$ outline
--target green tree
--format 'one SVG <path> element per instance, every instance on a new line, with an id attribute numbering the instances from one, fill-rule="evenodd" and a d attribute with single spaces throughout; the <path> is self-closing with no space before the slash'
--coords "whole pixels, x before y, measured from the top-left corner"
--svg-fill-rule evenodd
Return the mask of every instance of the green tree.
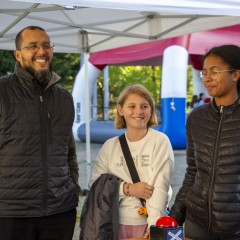
<path id="1" fill-rule="evenodd" d="M 188 67 L 187 83 L 187 96 L 186 100 L 187 104 L 187 113 L 190 113 L 190 105 L 192 98 L 192 97 L 194 93 L 193 78 L 192 71 L 192 67 L 190 64 Z"/>
<path id="2" fill-rule="evenodd" d="M 1 58 L 0 63 L 1 63 L 0 66 L 0 76 L 3 76 L 10 73 L 14 71 L 15 62 L 15 58 L 13 54 L 13 51 L 10 51 L 0 50 L 0 60 Z"/>
<path id="3" fill-rule="evenodd" d="M 120 93 L 127 85 L 139 83 L 144 85 L 151 93 L 157 105 L 160 101 L 161 67 L 157 66 L 158 67 L 146 66 L 109 66 L 109 103 L 111 111 L 110 112 L 110 117 L 113 117 L 116 104 L 117 98 Z M 103 91 L 104 86 L 103 83 L 103 74 L 100 75 L 97 82 L 98 90 L 98 109 L 101 116 L 103 107 Z"/>
<path id="4" fill-rule="evenodd" d="M 120 93 L 127 85 L 139 83 L 144 85 L 151 92 L 153 97 L 156 102 L 159 102 L 160 94 L 160 87 L 161 71 L 161 67 L 157 66 L 158 67 L 146 66 L 129 66 L 125 67 L 111 66 L 110 69 L 110 79 L 109 83 L 110 87 L 110 100 L 112 100 L 116 103 L 116 98 Z"/>
<path id="5" fill-rule="evenodd" d="M 53 69 L 57 74 L 61 76 L 61 79 L 59 83 L 63 86 L 70 92 L 72 92 L 73 85 L 75 80 L 75 78 L 80 68 L 80 55 L 78 54 L 72 54 L 58 53 L 54 53 L 53 64 Z"/>

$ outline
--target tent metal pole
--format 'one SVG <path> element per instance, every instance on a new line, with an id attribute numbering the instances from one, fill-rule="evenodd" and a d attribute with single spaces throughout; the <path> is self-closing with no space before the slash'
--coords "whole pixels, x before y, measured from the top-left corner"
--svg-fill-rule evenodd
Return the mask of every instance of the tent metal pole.
<path id="1" fill-rule="evenodd" d="M 104 75 L 104 112 L 103 110 L 104 116 L 104 121 L 110 120 L 109 119 L 109 68 L 110 67 L 106 66 L 103 71 Z"/>
<path id="2" fill-rule="evenodd" d="M 85 75 L 84 79 L 85 85 L 84 83 L 85 89 L 85 102 L 86 120 L 86 156 L 87 164 L 91 165 L 91 161 L 90 142 L 91 142 L 90 137 L 90 97 L 89 90 L 88 71 L 88 64 L 89 54 L 88 37 L 88 33 L 85 31 L 80 31 L 81 41 L 84 57 Z"/>
<path id="3" fill-rule="evenodd" d="M 88 61 L 89 55 L 86 51 L 84 54 L 85 78 L 85 101 L 86 99 L 85 103 L 86 119 L 86 152 L 87 164 L 91 164 L 90 144 L 91 141 L 90 140 L 90 102 L 89 89 L 88 72 Z"/>

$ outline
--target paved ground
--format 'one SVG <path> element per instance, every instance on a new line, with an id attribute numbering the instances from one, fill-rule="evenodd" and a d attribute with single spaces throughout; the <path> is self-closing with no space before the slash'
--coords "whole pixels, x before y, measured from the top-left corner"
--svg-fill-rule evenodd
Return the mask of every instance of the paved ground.
<path id="1" fill-rule="evenodd" d="M 82 189 L 87 188 L 88 179 L 90 178 L 91 170 L 97 155 L 102 145 L 103 144 L 99 144 L 91 143 L 91 154 L 92 164 L 90 165 L 86 163 L 86 147 L 85 143 L 80 142 L 76 142 L 77 152 L 79 167 L 79 183 Z M 172 199 L 170 203 L 170 207 L 172 205 L 179 188 L 180 188 L 182 181 L 184 177 L 186 167 L 185 150 L 180 150 L 182 151 L 174 151 L 175 159 L 175 165 L 173 173 L 171 182 L 172 182 L 173 195 Z M 80 197 L 79 202 L 78 208 L 77 223 L 75 229 L 73 240 L 78 240 L 80 231 L 79 226 L 79 217 L 81 210 L 82 204 L 84 200 L 84 197 Z"/>

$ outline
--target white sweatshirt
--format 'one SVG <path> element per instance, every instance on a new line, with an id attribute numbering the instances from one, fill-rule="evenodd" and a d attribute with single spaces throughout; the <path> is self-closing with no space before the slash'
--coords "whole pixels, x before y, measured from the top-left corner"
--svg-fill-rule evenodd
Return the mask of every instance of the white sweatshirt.
<path id="1" fill-rule="evenodd" d="M 127 225 L 142 225 L 147 223 L 149 227 L 155 224 L 159 217 L 166 215 L 165 211 L 171 196 L 172 190 L 171 192 L 170 180 L 172 171 L 174 164 L 174 156 L 171 144 L 167 136 L 164 134 L 151 128 L 149 128 L 147 135 L 139 141 L 133 142 L 128 141 L 126 134 L 125 136 L 141 182 L 145 182 L 155 187 L 152 195 L 146 202 L 148 217 L 138 215 L 138 209 L 142 206 L 139 198 L 133 197 L 132 196 L 128 197 L 123 193 L 123 183 L 120 186 L 120 190 L 119 195 L 120 199 L 119 214 L 119 223 Z M 104 143 L 97 157 L 96 165 L 94 165 L 91 178 L 89 182 L 89 188 L 92 184 L 102 173 L 109 173 L 121 178 L 124 182 L 133 183 L 123 155 L 118 137 L 113 137 Z"/>

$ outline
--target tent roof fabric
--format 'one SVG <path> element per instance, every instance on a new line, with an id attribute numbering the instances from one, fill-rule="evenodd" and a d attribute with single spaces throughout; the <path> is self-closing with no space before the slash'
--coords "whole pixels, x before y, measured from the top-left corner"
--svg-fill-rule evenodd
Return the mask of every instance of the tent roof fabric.
<path id="1" fill-rule="evenodd" d="M 6 49 L 11 50 L 15 48 L 14 43 L 14 38 L 19 30 L 29 25 L 37 25 L 46 29 L 55 45 L 55 52 L 79 53 L 86 51 L 94 52 L 162 39 L 172 38 L 178 36 L 200 31 L 213 29 L 219 27 L 229 26 L 240 23 L 240 6 L 239 1 L 233 0 L 200 0 L 140 0 L 94 0 L 91 1 L 87 0 L 41 0 L 33 1 L 29 0 L 13 1 L 2 0 L 0 12 L 0 49 Z"/>

